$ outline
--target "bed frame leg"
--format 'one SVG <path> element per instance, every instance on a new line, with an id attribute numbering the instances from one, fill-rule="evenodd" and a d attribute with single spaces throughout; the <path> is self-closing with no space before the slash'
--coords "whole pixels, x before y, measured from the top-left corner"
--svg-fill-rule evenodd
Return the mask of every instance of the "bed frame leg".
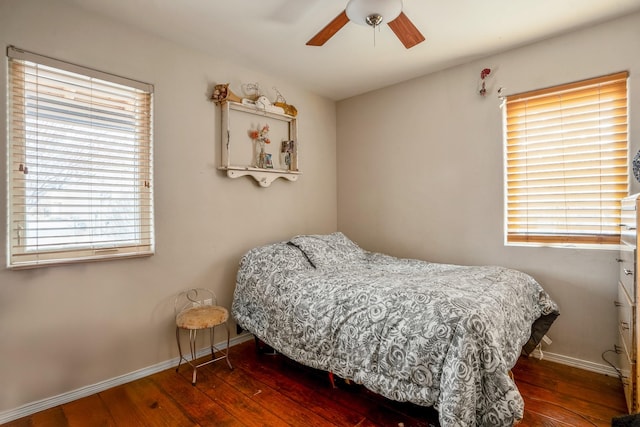
<path id="1" fill-rule="evenodd" d="M 328 372 L 328 375 L 330 383 L 332 387 L 332 388 L 336 389 L 337 388 L 335 384 L 334 374 L 332 372 Z"/>
<path id="2" fill-rule="evenodd" d="M 277 355 L 277 351 L 256 337 L 254 336 L 256 351 L 259 355 Z"/>

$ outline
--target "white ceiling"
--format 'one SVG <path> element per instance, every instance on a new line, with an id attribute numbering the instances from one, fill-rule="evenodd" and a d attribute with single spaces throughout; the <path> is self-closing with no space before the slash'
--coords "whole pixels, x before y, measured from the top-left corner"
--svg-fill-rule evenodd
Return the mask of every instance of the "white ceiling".
<path id="1" fill-rule="evenodd" d="M 262 72 L 275 75 L 334 100 L 339 100 L 462 63 L 500 51 L 640 10 L 640 0 L 404 0 L 403 11 L 427 39 L 408 51 L 385 24 L 375 34 L 375 47 L 373 29 L 350 22 L 322 47 L 305 46 L 306 42 L 345 8 L 347 0 L 66 0 L 72 3 L 163 37 L 246 67 L 259 67 Z"/>

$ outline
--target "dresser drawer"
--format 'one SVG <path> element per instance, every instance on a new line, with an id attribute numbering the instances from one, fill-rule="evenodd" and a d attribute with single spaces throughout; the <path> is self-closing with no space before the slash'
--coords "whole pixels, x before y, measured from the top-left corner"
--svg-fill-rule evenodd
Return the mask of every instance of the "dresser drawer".
<path id="1" fill-rule="evenodd" d="M 634 402 L 634 397 L 633 382 L 631 378 L 632 372 L 635 371 L 635 364 L 631 364 L 625 356 L 624 357 L 624 353 L 620 355 L 621 367 L 621 380 L 629 413 L 633 413 L 636 412 L 636 402 Z"/>
<path id="2" fill-rule="evenodd" d="M 636 274 L 635 269 L 636 268 L 635 261 L 635 249 L 624 244 L 620 250 L 618 259 L 619 265 L 619 280 L 624 286 L 631 302 L 636 300 L 635 289 L 635 278 Z"/>
<path id="3" fill-rule="evenodd" d="M 634 305 L 631 301 L 627 293 L 624 285 L 619 281 L 618 290 L 618 294 L 616 302 L 616 306 L 618 311 L 618 327 L 623 345 L 631 361 L 635 361 L 636 356 L 633 350 L 633 327 Z"/>
<path id="4" fill-rule="evenodd" d="M 621 382 L 622 382 L 627 405 L 629 412 L 634 412 L 635 408 L 633 389 L 633 376 L 635 373 L 635 366 L 629 354 L 628 348 L 625 343 L 627 339 L 622 333 L 619 328 L 620 333 L 618 337 L 619 345 L 616 349 L 618 356 L 618 363 L 620 370 Z"/>
<path id="5" fill-rule="evenodd" d="M 636 243 L 635 236 L 637 225 L 637 212 L 638 198 L 629 198 L 629 199 L 621 201 L 620 221 L 621 229 L 622 241 L 628 242 L 635 246 Z"/>
<path id="6" fill-rule="evenodd" d="M 630 360 L 627 353 L 623 347 L 622 349 L 618 349 L 618 358 L 620 369 L 620 374 L 628 410 L 631 413 L 637 412 L 637 408 L 638 402 L 635 401 L 634 390 L 634 381 L 633 379 L 636 374 L 637 365 Z"/>
<path id="7" fill-rule="evenodd" d="M 621 226 L 621 242 L 629 245 L 635 247 L 637 242 L 637 231 L 634 225 L 622 223 Z"/>

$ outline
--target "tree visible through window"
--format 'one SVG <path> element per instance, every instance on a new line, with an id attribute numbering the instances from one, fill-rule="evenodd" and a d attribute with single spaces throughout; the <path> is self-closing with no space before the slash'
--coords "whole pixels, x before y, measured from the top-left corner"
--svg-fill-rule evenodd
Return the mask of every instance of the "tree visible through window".
<path id="1" fill-rule="evenodd" d="M 153 253 L 152 153 L 151 122 L 152 86 L 131 80 L 66 63 L 10 47 L 8 51 L 9 61 L 9 108 L 8 112 L 9 198 L 8 267 L 28 267 L 46 264 L 92 260 L 116 257 L 149 255 Z"/>
<path id="2" fill-rule="evenodd" d="M 507 97 L 505 107 L 506 242 L 514 243 L 606 244 L 619 242 L 620 200 L 628 194 L 628 177 L 627 72 L 611 75 Z"/>

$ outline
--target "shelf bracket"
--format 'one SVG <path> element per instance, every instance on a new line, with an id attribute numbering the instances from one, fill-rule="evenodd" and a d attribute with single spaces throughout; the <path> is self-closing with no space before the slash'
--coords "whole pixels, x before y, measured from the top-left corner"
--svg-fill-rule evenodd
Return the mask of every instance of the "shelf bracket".
<path id="1" fill-rule="evenodd" d="M 256 180 L 261 187 L 269 187 L 273 181 L 279 178 L 283 178 L 293 182 L 297 180 L 299 175 L 298 173 L 293 173 L 285 171 L 280 172 L 278 171 L 248 169 L 230 168 L 224 168 L 220 168 L 227 171 L 227 176 L 231 178 L 236 178 L 244 176 L 251 176 Z"/>

